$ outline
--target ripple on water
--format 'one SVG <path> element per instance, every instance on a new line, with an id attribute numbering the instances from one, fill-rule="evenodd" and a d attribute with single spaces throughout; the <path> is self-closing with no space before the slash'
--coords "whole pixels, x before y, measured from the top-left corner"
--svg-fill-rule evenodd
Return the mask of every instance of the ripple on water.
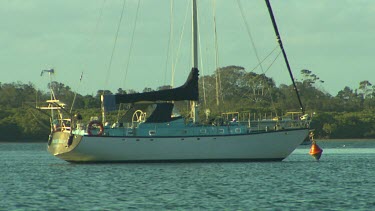
<path id="1" fill-rule="evenodd" d="M 44 145 L 33 144 L 29 147 L 22 145 L 10 146 L 8 151 L 5 146 L 1 145 L 1 168 L 0 177 L 2 182 L 0 194 L 2 200 L 0 210 L 137 210 L 141 209 L 152 210 L 246 210 L 257 209 L 340 210 L 346 209 L 361 210 L 371 210 L 375 204 L 373 194 L 375 185 L 374 174 L 375 151 L 371 148 L 367 147 L 363 149 L 359 147 L 346 149 L 324 148 L 324 153 L 320 162 L 315 162 L 308 154 L 308 148 L 299 148 L 283 162 L 251 163 L 196 163 L 132 164 L 102 164 L 82 165 L 70 164 L 50 156 L 45 150 Z"/>

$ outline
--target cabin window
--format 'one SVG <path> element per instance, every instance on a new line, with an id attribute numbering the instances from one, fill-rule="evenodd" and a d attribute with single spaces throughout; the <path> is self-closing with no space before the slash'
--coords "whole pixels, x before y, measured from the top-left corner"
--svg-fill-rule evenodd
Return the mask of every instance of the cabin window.
<path id="1" fill-rule="evenodd" d="M 200 134 L 206 134 L 207 132 L 207 130 L 205 129 L 201 129 L 200 132 Z"/>
<path id="2" fill-rule="evenodd" d="M 156 134 L 156 131 L 154 130 L 150 130 L 149 133 L 150 136 L 152 136 Z"/>
<path id="3" fill-rule="evenodd" d="M 237 133 L 241 133 L 241 128 L 236 128 L 235 131 Z"/>
<path id="4" fill-rule="evenodd" d="M 224 129 L 219 129 L 219 133 L 222 134 L 224 134 Z"/>

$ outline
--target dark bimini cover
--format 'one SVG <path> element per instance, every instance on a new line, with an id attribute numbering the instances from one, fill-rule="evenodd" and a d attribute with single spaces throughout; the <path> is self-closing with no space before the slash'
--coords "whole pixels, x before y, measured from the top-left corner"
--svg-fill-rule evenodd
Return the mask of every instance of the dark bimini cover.
<path id="1" fill-rule="evenodd" d="M 104 105 L 107 109 L 112 110 L 111 108 L 116 106 L 114 104 L 127 103 L 145 102 L 168 101 L 181 101 L 185 100 L 198 101 L 199 96 L 198 85 L 198 80 L 199 72 L 197 68 L 192 68 L 187 80 L 182 86 L 172 89 L 156 91 L 142 93 L 126 94 L 106 95 L 102 96 Z"/>
<path id="2" fill-rule="evenodd" d="M 172 112 L 174 105 L 171 103 L 158 103 L 157 106 L 150 116 L 147 118 L 146 123 L 153 123 L 166 122 L 170 122 L 172 119 L 171 114 L 172 116 Z"/>

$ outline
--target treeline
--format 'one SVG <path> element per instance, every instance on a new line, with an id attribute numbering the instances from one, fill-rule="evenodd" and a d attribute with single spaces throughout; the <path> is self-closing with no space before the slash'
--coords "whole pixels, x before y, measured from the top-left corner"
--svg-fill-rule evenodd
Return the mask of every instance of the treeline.
<path id="1" fill-rule="evenodd" d="M 232 66 L 217 69 L 213 75 L 203 76 L 199 79 L 200 93 L 200 119 L 205 120 L 207 111 L 209 111 L 211 117 L 219 116 L 223 113 L 236 111 L 254 113 L 259 115 L 266 114 L 281 115 L 289 111 L 301 111 L 293 85 L 284 85 L 276 86 L 274 80 L 264 75 L 245 71 L 244 67 Z M 296 82 L 306 113 L 313 114 L 313 126 L 316 130 L 315 133 L 318 138 L 375 138 L 375 87 L 367 80 L 359 82 L 357 89 L 353 90 L 346 86 L 334 97 L 320 88 L 324 82 L 319 77 L 308 70 L 301 70 L 303 79 Z M 41 111 L 34 109 L 50 98 L 51 93 L 38 91 L 33 84 L 13 83 L 0 83 L 0 131 L 2 135 L 0 141 L 45 140 L 50 131 L 49 111 Z M 79 113 L 84 117 L 84 121 L 89 121 L 90 116 L 100 116 L 100 94 L 134 93 L 134 90 L 124 90 L 120 88 L 114 92 L 107 90 L 98 90 L 96 95 L 83 95 L 76 93 L 67 85 L 55 81 L 48 85 L 52 87 L 57 98 L 67 104 L 66 110 L 72 114 Z M 175 105 L 182 115 L 188 116 L 188 102 L 180 102 Z M 160 86 L 156 90 L 167 89 L 171 86 Z M 153 91 L 153 89 L 146 87 L 143 92 Z"/>
<path id="2" fill-rule="evenodd" d="M 375 138 L 375 87 L 367 80 L 359 82 L 358 88 L 353 90 L 347 86 L 342 89 L 334 97 L 322 88 L 324 83 L 320 78 L 311 71 L 305 69 L 300 71 L 302 80 L 296 81 L 296 85 L 298 89 L 306 113 L 313 114 L 313 122 L 312 127 L 316 129 L 315 133 L 318 138 Z M 205 94 L 200 90 L 201 104 L 212 110 L 221 112 L 234 111 L 247 111 L 266 114 L 275 113 L 279 115 L 283 114 L 289 111 L 300 111 L 300 108 L 293 85 L 284 85 L 276 86 L 274 80 L 262 74 L 258 74 L 251 72 L 246 72 L 243 67 L 231 66 L 218 69 L 214 75 L 202 77 L 200 81 L 200 86 L 205 88 Z M 220 81 L 215 79 L 220 77 Z M 206 100 L 202 98 L 206 96 Z"/>

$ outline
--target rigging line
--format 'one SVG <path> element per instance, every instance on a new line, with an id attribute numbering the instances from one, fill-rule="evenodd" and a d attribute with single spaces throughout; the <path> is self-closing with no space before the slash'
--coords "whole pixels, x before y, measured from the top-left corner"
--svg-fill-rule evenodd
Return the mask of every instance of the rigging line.
<path id="1" fill-rule="evenodd" d="M 74 106 L 75 100 L 78 93 L 78 91 L 80 91 L 82 86 L 82 82 L 83 70 L 81 73 L 79 82 L 77 87 L 75 91 L 74 92 L 74 96 L 70 111 L 71 113 Z"/>
<path id="2" fill-rule="evenodd" d="M 265 61 L 271 54 L 272 56 L 272 54 L 275 50 L 279 48 L 280 47 L 276 45 L 274 49 L 259 63 L 253 68 L 252 68 L 250 72 L 252 72 L 256 69 L 257 69 L 259 65 Z"/>
<path id="3" fill-rule="evenodd" d="M 104 7 L 106 0 L 103 0 L 101 5 L 99 15 L 96 20 L 95 28 L 94 28 L 93 33 L 90 34 L 92 35 L 88 37 L 87 42 L 87 46 L 85 47 L 91 48 L 89 47 L 93 45 L 91 43 L 94 39 L 94 35 L 98 30 L 99 24 L 101 21 L 103 14 Z M 80 85 L 83 83 L 79 83 L 77 87 L 74 92 L 74 96 L 72 105 L 71 106 L 70 112 L 72 111 L 76 97 L 78 90 L 79 92 L 82 86 Z M 80 60 L 82 65 L 81 65 L 84 70 L 85 63 L 88 61 L 85 62 L 84 60 L 88 60 L 81 57 L 79 58 Z M 82 71 L 80 82 L 81 82 L 83 72 Z M 96 44 L 95 51 L 96 51 L 98 47 Z"/>
<path id="4" fill-rule="evenodd" d="M 39 90 L 35 89 L 35 99 L 36 97 L 35 107 L 38 107 L 38 91 Z"/>
<path id="5" fill-rule="evenodd" d="M 138 2 L 137 4 L 136 15 L 133 27 L 131 41 L 128 57 L 125 71 L 124 82 L 124 90 L 126 87 L 126 82 L 128 71 L 128 69 L 130 61 L 132 51 L 134 43 L 134 37 L 136 29 L 138 16 L 139 12 L 140 2 L 140 0 L 136 1 Z"/>
<path id="6" fill-rule="evenodd" d="M 216 73 L 215 71 L 216 78 L 215 76 L 216 82 L 216 103 L 218 107 L 220 104 L 219 97 L 221 94 L 221 84 L 220 75 L 220 71 L 218 67 L 218 56 L 218 43 L 217 36 L 216 17 L 216 0 L 213 0 L 213 13 L 214 31 L 214 36 L 215 54 L 215 65 Z M 223 99 L 222 100 L 223 102 Z"/>
<path id="7" fill-rule="evenodd" d="M 45 129 L 49 129 L 52 127 L 48 126 L 38 119 L 36 115 L 33 113 L 35 112 L 29 111 L 34 118 L 36 122 L 37 121 L 39 124 L 39 125 L 43 126 Z"/>
<path id="8" fill-rule="evenodd" d="M 173 0 L 170 0 L 170 29 L 168 41 L 167 52 L 166 60 L 165 65 L 164 82 L 163 84 L 166 84 L 166 78 L 168 67 L 168 62 L 170 54 L 172 58 L 171 59 L 172 63 L 171 68 L 171 73 L 173 70 L 173 52 L 171 53 L 171 49 L 173 49 L 173 41 L 172 43 L 173 37 Z"/>
<path id="9" fill-rule="evenodd" d="M 271 67 L 280 55 L 282 52 L 280 51 L 276 56 L 269 66 L 267 68 L 265 72 L 263 73 L 266 73 Z"/>
<path id="10" fill-rule="evenodd" d="M 53 82 L 56 82 L 55 73 L 56 75 L 55 71 L 54 73 L 48 73 L 49 75 L 49 79 L 50 83 L 49 83 L 50 85 L 49 86 L 51 97 L 52 99 L 56 99 L 56 96 L 53 90 Z M 53 70 L 56 68 L 52 68 Z"/>
<path id="11" fill-rule="evenodd" d="M 103 0 L 101 5 L 99 15 L 96 19 L 95 27 L 94 28 L 91 32 L 92 32 L 88 38 L 87 41 L 87 46 L 85 47 L 91 48 L 89 47 L 93 45 L 92 43 L 96 41 L 97 37 L 97 35 L 95 40 L 94 35 L 95 34 L 96 34 L 98 30 L 99 26 L 99 24 L 101 21 L 103 15 L 104 7 L 106 0 Z M 88 60 L 81 57 L 80 59 L 82 68 L 84 68 L 84 64 L 88 61 L 85 62 L 84 60 Z M 97 44 L 94 51 L 96 51 L 98 48 Z M 79 91 L 80 86 L 79 88 L 78 86 L 77 91 Z"/>
<path id="12" fill-rule="evenodd" d="M 280 54 L 281 52 L 279 53 L 266 70 L 264 70 L 262 63 L 269 56 L 277 49 L 277 45 L 274 50 L 261 61 L 252 35 L 251 32 L 249 25 L 245 17 L 243 8 L 241 3 L 240 0 L 237 0 L 237 4 L 240 9 L 241 15 L 243 20 L 249 37 L 251 42 L 252 47 L 255 53 L 258 62 L 257 66 L 253 69 L 250 71 L 252 72 L 258 67 L 260 67 L 261 70 L 264 75 L 270 68 L 276 60 Z M 272 107 L 273 105 L 274 110 L 276 110 L 272 95 L 271 93 L 270 95 L 271 101 Z M 270 92 L 272 91 L 268 88 L 268 89 Z"/>
<path id="13" fill-rule="evenodd" d="M 199 21 L 197 23 L 198 30 L 198 34 L 199 52 L 200 56 L 201 54 L 200 59 L 200 65 L 202 73 L 202 74 L 204 77 L 204 73 L 203 58 L 202 49 L 201 40 L 200 31 L 201 33 Z M 203 93 L 204 105 L 205 109 L 207 108 L 206 93 L 205 84 L 205 80 L 203 76 L 202 78 L 202 83 Z M 197 14 L 199 20 L 199 8 L 199 7 L 197 7 Z"/>
<path id="14" fill-rule="evenodd" d="M 101 21 L 103 16 L 104 6 L 106 2 L 106 0 L 103 0 L 102 3 L 101 7 L 100 12 L 95 25 L 94 32 L 93 34 L 96 34 L 98 30 L 99 26 L 99 24 Z M 88 43 L 90 43 L 93 39 L 95 43 L 95 41 L 93 37 L 95 35 L 93 35 L 89 38 Z M 95 51 L 99 48 L 98 47 L 96 44 Z"/>
<path id="15" fill-rule="evenodd" d="M 77 95 L 77 91 L 76 93 L 75 91 L 74 96 L 70 110 L 70 114 L 72 112 L 75 102 Z M 80 78 L 79 83 L 80 81 L 79 85 L 80 87 L 82 79 L 83 75 L 83 72 L 81 72 Z"/>
<path id="16" fill-rule="evenodd" d="M 275 18 L 273 14 L 272 8 L 270 3 L 269 0 L 265 0 L 269 13 L 273 26 L 278 43 L 283 54 L 284 59 L 293 85 L 297 98 L 299 102 L 300 108 L 302 112 L 302 114 L 305 114 L 304 106 L 303 106 L 299 92 L 295 82 L 294 78 L 289 62 L 284 48 L 283 45 L 280 34 L 278 30 L 278 29 Z"/>
<path id="17" fill-rule="evenodd" d="M 96 23 L 94 32 L 96 32 L 98 28 L 100 22 L 102 18 L 103 14 L 104 7 L 106 0 L 103 0 L 100 12 L 100 14 L 97 20 L 97 23 Z"/>
<path id="18" fill-rule="evenodd" d="M 109 84 L 108 83 L 110 72 L 112 64 L 114 54 L 117 42 L 118 37 L 121 24 L 125 7 L 126 0 L 123 0 L 123 4 L 121 14 L 118 25 L 116 35 L 114 40 L 114 44 L 112 50 L 111 57 L 110 55 L 110 60 L 109 64 L 105 81 L 105 85 Z M 102 93 L 104 96 L 104 90 L 103 88 Z"/>
<path id="19" fill-rule="evenodd" d="M 118 123 L 120 120 L 121 108 L 123 104 L 121 103 L 120 102 L 117 114 L 116 122 Z"/>
<path id="20" fill-rule="evenodd" d="M 186 24 L 188 14 L 190 7 L 190 1 L 188 1 L 188 4 L 186 8 L 185 17 L 184 23 L 180 34 L 180 39 L 179 44 L 176 55 L 176 60 L 172 69 L 172 73 L 171 86 L 173 89 L 174 83 L 175 71 L 177 63 L 178 63 L 178 59 L 179 55 L 178 57 L 181 48 L 182 42 L 182 40 Z"/>
<path id="21" fill-rule="evenodd" d="M 88 38 L 82 38 L 84 39 L 80 40 L 78 44 L 74 46 L 73 52 L 75 52 L 78 50 L 76 49 L 81 49 L 84 47 L 85 47 L 89 48 L 91 45 L 91 41 L 94 40 L 94 35 L 97 31 L 99 24 L 100 21 L 102 17 L 104 5 L 106 1 L 107 0 L 103 0 L 103 1 L 100 8 L 99 16 L 97 18 L 96 16 L 96 21 L 95 26 L 93 30 L 90 30 L 90 34 L 86 37 Z M 83 58 L 82 57 L 82 56 L 78 58 L 80 60 L 80 64 L 84 64 L 85 63 L 84 60 L 88 60 Z M 96 7 L 95 11 L 97 9 Z"/>
<path id="22" fill-rule="evenodd" d="M 103 0 L 100 10 L 99 15 L 97 18 L 94 30 L 94 31 L 93 35 L 94 34 L 98 31 L 99 24 L 101 21 L 103 15 L 104 7 L 106 0 Z M 88 42 L 89 44 L 93 39 L 94 41 L 94 35 L 91 36 L 89 37 Z"/>
<path id="23" fill-rule="evenodd" d="M 268 71 L 280 55 L 282 53 L 280 50 L 279 52 L 270 64 L 264 72 L 263 70 L 263 74 L 267 73 Z M 261 62 L 262 64 L 263 62 L 263 61 L 269 57 L 278 47 L 277 45 L 274 49 L 275 50 L 270 51 L 272 52 L 268 54 Z M 272 94 L 270 94 L 271 99 L 271 103 L 275 111 L 276 111 L 276 109 L 272 96 Z M 251 71 L 252 72 L 258 67 L 260 63 L 254 67 Z M 269 90 L 271 91 L 270 88 Z"/>
<path id="24" fill-rule="evenodd" d="M 272 90 L 268 87 L 268 89 L 270 93 L 270 97 L 272 106 L 275 112 L 277 112 L 276 106 L 273 99 L 271 91 L 272 93 Z M 265 74 L 271 67 L 280 55 L 282 52 L 280 51 L 276 56 L 269 66 L 268 67 L 264 73 Z"/>
<path id="25" fill-rule="evenodd" d="M 240 0 L 237 0 L 237 4 L 240 9 L 241 15 L 244 22 L 245 26 L 246 29 L 252 45 L 254 51 L 260 67 L 262 72 L 264 73 L 263 67 L 260 61 L 260 59 L 257 49 L 255 45 L 255 41 L 254 43 L 253 37 L 251 33 L 249 25 L 245 17 L 242 5 L 241 4 Z"/>

